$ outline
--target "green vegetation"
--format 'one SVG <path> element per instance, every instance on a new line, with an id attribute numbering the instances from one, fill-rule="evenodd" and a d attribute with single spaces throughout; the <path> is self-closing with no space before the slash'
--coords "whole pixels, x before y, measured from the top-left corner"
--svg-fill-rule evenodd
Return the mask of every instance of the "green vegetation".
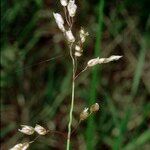
<path id="1" fill-rule="evenodd" d="M 89 59 L 99 56 L 102 57 L 109 56 L 113 54 L 123 55 L 123 59 L 111 63 L 96 67 L 84 73 L 77 79 L 76 86 L 75 103 L 73 119 L 73 127 L 76 127 L 79 117 L 80 112 L 86 107 L 96 102 L 100 103 L 100 109 L 99 113 L 90 116 L 87 120 L 83 122 L 72 136 L 71 145 L 72 149 L 103 150 L 107 149 L 120 150 L 146 150 L 150 149 L 150 135 L 149 126 L 150 104 L 149 100 L 150 94 L 149 61 L 150 57 L 149 52 L 149 43 L 150 36 L 149 32 L 150 24 L 150 8 L 147 0 L 137 1 L 133 0 L 117 1 L 113 0 L 109 1 L 101 0 L 88 1 L 85 0 L 81 1 L 77 1 L 79 7 L 76 19 L 76 26 L 77 31 L 82 25 L 90 34 L 84 47 L 83 55 L 78 64 L 79 69 L 77 72 L 81 71 Z M 1 97 L 1 146 L 3 150 L 8 149 L 23 139 L 22 134 L 18 133 L 17 130 L 21 124 L 25 124 L 34 126 L 38 123 L 50 129 L 62 132 L 67 134 L 68 114 L 70 106 L 71 80 L 71 63 L 68 49 L 63 37 L 57 28 L 52 13 L 59 10 L 59 1 L 41 0 L 13 0 L 11 1 L 1 0 Z M 52 149 L 65 149 L 66 139 L 57 134 L 53 134 L 49 136 L 39 138 L 35 143 L 31 145 L 31 150 Z M 30 139 L 27 135 L 25 139 Z"/>

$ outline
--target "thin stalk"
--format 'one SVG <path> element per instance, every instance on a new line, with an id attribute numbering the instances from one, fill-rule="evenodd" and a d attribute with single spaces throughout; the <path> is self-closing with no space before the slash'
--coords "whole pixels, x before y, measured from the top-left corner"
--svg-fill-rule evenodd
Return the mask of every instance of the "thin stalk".
<path id="1" fill-rule="evenodd" d="M 76 80 L 79 76 L 80 75 L 88 69 L 87 65 L 83 70 L 76 75 L 74 79 Z"/>
<path id="2" fill-rule="evenodd" d="M 64 7 L 65 18 L 68 25 L 69 26 L 71 26 L 71 24 L 68 19 L 69 17 L 68 16 L 66 7 Z"/>
<path id="3" fill-rule="evenodd" d="M 81 120 L 79 120 L 79 121 L 75 128 L 72 130 L 71 135 L 76 131 L 79 126 L 81 122 Z"/>
<path id="4" fill-rule="evenodd" d="M 74 101 L 75 89 L 75 79 L 74 81 L 75 75 L 75 60 L 73 56 L 72 49 L 72 43 L 70 46 L 70 54 L 72 61 L 72 92 L 71 96 L 72 94 L 71 105 L 69 115 L 68 131 L 67 140 L 67 146 L 66 150 L 69 150 L 70 148 L 70 144 L 71 132 L 72 118 L 74 105 Z"/>

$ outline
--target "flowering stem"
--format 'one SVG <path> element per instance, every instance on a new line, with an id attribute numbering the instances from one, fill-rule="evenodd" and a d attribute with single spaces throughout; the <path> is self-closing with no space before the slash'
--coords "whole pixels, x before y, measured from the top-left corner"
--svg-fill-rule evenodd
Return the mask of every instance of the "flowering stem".
<path id="1" fill-rule="evenodd" d="M 69 150 L 70 146 L 70 142 L 71 132 L 72 119 L 74 104 L 74 95 L 75 91 L 74 93 L 75 89 L 75 79 L 74 81 L 75 75 L 75 60 L 72 53 L 72 43 L 70 46 L 70 54 L 72 61 L 72 94 L 71 105 L 69 115 L 68 131 L 67 140 L 67 146 L 66 150 Z"/>

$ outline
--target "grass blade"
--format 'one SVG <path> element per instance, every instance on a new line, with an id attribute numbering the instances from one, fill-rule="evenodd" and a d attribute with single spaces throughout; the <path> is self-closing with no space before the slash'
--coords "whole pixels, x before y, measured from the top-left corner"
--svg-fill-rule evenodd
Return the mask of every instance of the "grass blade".
<path id="1" fill-rule="evenodd" d="M 95 51 L 94 50 L 95 56 L 95 57 L 100 56 L 101 46 L 100 41 L 101 43 L 102 33 L 103 17 L 104 1 L 105 0 L 100 0 L 99 7 L 99 19 L 98 21 L 99 25 L 96 38 Z M 92 71 L 92 77 L 91 88 L 89 97 L 90 97 L 88 102 L 90 105 L 94 103 L 96 99 L 96 89 L 98 85 L 99 83 L 100 85 L 99 79 L 100 81 L 99 74 L 100 70 L 98 69 L 99 65 L 98 67 L 94 67 Z M 92 150 L 94 149 L 95 141 L 93 137 L 94 137 L 94 129 L 95 131 L 94 118 L 92 117 L 90 118 L 89 118 L 87 130 L 86 134 L 87 142 L 87 150 Z"/>
<path id="2" fill-rule="evenodd" d="M 123 150 L 136 150 L 134 149 L 139 148 L 139 146 L 141 146 L 145 144 L 146 142 L 150 141 L 150 130 L 148 130 L 143 133 L 137 138 L 131 141 Z"/>

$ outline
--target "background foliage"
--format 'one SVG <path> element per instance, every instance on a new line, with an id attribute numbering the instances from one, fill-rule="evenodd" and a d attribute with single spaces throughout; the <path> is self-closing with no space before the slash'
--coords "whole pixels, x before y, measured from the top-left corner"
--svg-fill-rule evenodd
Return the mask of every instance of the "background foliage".
<path id="1" fill-rule="evenodd" d="M 95 56 L 107 57 L 113 54 L 123 55 L 123 59 L 115 63 L 106 64 L 84 73 L 77 81 L 75 107 L 74 112 L 73 127 L 76 126 L 81 110 L 85 107 L 97 101 L 101 107 L 100 112 L 95 115 L 90 117 L 88 120 L 81 124 L 77 131 L 72 137 L 72 149 L 77 149 L 82 150 L 86 149 L 93 150 L 107 149 L 120 150 L 146 150 L 150 149 L 150 131 L 149 127 L 150 105 L 150 55 L 149 50 L 150 36 L 149 32 L 150 24 L 150 5 L 148 0 L 112 0 L 108 1 L 102 0 L 78 0 L 78 12 L 75 21 L 76 35 L 81 26 L 85 27 L 90 33 L 84 48 L 84 56 L 79 60 L 78 71 L 82 69 L 87 61 Z M 57 12 L 62 10 L 58 1 L 46 0 L 1 0 L 1 96 L 1 149 L 5 150 L 24 139 L 29 140 L 28 136 L 23 137 L 17 130 L 21 124 L 34 125 L 38 123 L 53 130 L 58 130 L 62 132 L 67 132 L 68 114 L 70 105 L 71 67 L 71 63 L 67 47 L 62 34 L 58 30 L 51 12 Z M 66 140 L 60 136 L 52 134 L 48 136 L 39 138 L 37 142 L 31 145 L 31 149 L 40 149 L 64 149 Z"/>

